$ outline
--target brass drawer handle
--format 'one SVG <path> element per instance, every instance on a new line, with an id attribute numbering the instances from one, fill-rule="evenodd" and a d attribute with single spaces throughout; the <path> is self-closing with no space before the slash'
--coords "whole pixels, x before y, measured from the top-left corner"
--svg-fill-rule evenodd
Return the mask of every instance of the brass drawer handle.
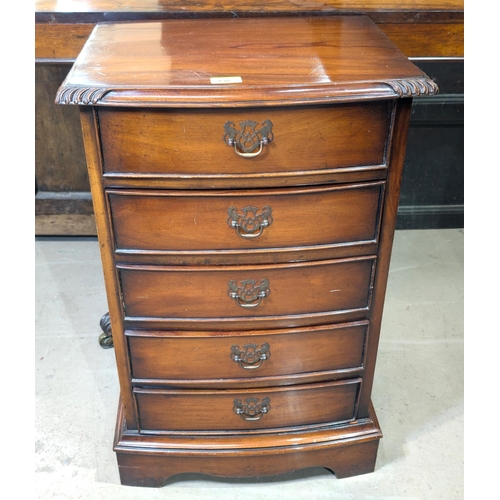
<path id="1" fill-rule="evenodd" d="M 229 217 L 227 221 L 228 225 L 235 228 L 238 235 L 244 238 L 251 239 L 260 236 L 265 228 L 271 225 L 273 221 L 272 214 L 272 208 L 269 206 L 264 206 L 260 214 L 257 214 L 258 208 L 256 207 L 248 206 L 241 208 L 242 214 L 239 213 L 237 207 L 230 207 L 228 210 Z"/>
<path id="2" fill-rule="evenodd" d="M 234 122 L 229 121 L 225 123 L 224 128 L 225 132 L 224 139 L 227 145 L 234 147 L 235 152 L 240 156 L 247 158 L 257 157 L 263 151 L 263 147 L 268 144 L 274 139 L 274 135 L 272 131 L 273 123 L 269 120 L 264 120 L 260 129 L 256 130 L 257 122 L 250 120 L 245 120 L 239 123 L 241 130 L 236 130 Z"/>
<path id="3" fill-rule="evenodd" d="M 235 399 L 234 402 L 233 410 L 236 414 L 241 416 L 244 420 L 251 421 L 255 421 L 259 420 L 266 414 L 270 411 L 271 407 L 269 397 L 262 398 L 262 402 L 257 398 L 247 398 L 244 404 L 241 399 Z"/>
<path id="4" fill-rule="evenodd" d="M 259 368 L 265 360 L 269 359 L 270 355 L 270 347 L 268 343 L 263 343 L 259 349 L 256 344 L 248 344 L 244 345 L 242 350 L 238 345 L 233 345 L 231 348 L 231 359 L 239 364 L 240 367 L 247 370 L 253 370 Z"/>
<path id="5" fill-rule="evenodd" d="M 269 283 L 268 279 L 262 279 L 258 285 L 256 280 L 249 279 L 247 280 L 242 280 L 240 285 L 234 280 L 229 281 L 228 285 L 229 287 L 228 293 L 231 298 L 236 300 L 238 305 L 245 308 L 250 308 L 257 307 L 266 296 L 270 294 Z"/>

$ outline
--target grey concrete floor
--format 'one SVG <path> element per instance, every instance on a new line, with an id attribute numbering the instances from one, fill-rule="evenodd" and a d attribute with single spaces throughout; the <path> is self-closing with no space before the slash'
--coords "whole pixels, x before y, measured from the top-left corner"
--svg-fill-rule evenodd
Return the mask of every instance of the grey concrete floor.
<path id="1" fill-rule="evenodd" d="M 35 490 L 38 499 L 172 499 L 237 500 L 245 498 L 272 499 L 462 499 L 464 495 L 464 353 L 463 345 L 464 291 L 464 234 L 462 229 L 396 231 L 373 394 L 373 402 L 384 434 L 374 473 L 340 480 L 324 469 L 314 468 L 274 477 L 228 480 L 193 474 L 184 474 L 170 480 L 165 487 L 158 489 L 126 487 L 120 485 L 112 443 L 118 399 L 118 384 L 112 349 L 103 350 L 98 343 L 100 317 L 107 309 L 98 245 L 95 239 L 37 239 L 36 244 L 36 380 L 35 387 L 36 419 Z"/>

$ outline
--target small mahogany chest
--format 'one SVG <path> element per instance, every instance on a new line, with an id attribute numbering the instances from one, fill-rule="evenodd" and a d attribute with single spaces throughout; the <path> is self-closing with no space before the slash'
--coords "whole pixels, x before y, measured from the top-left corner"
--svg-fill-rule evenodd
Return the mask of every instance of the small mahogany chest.
<path id="1" fill-rule="evenodd" d="M 327 467 L 339 478 L 373 471 L 381 432 L 370 400 L 396 216 L 412 97 L 437 93 L 437 86 L 404 56 L 367 17 L 339 17 L 178 20 L 97 25 L 56 96 L 57 104 L 79 104 L 121 390 L 115 446 L 122 484 L 160 487 L 171 474 L 197 472 L 220 476 L 257 476 L 283 473 L 311 466 Z"/>

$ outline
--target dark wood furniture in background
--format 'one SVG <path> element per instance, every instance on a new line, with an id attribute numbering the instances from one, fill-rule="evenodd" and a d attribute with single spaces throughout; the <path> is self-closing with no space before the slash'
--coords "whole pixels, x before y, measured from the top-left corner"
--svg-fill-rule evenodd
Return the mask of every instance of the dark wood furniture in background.
<path id="1" fill-rule="evenodd" d="M 180 2 L 164 0 L 83 0 L 66 4 L 52 0 L 36 0 L 35 26 L 36 42 L 36 168 L 37 185 L 36 206 L 36 233 L 40 235 L 95 235 L 95 227 L 78 114 L 76 109 L 55 106 L 53 101 L 57 90 L 96 23 L 104 21 L 128 21 L 183 18 L 249 17 L 363 14 L 368 15 L 400 50 L 438 83 L 441 90 L 440 95 L 421 97 L 414 100 L 398 222 L 400 228 L 463 227 L 463 75 L 464 11 L 463 0 L 426 0 L 401 2 L 396 0 L 312 0 L 303 3 L 274 0 L 266 2 L 248 0 Z"/>
<path id="2" fill-rule="evenodd" d="M 111 320 L 121 395 L 115 445 L 122 484 L 159 487 L 169 476 L 183 472 L 200 472 L 220 476 L 259 476 L 283 473 L 311 466 L 324 466 L 342 477 L 374 471 L 381 432 L 370 401 L 413 96 L 435 96 L 438 86 L 410 62 L 366 16 L 317 17 L 185 20 L 98 24 L 56 97 L 58 104 L 79 105 Z"/>

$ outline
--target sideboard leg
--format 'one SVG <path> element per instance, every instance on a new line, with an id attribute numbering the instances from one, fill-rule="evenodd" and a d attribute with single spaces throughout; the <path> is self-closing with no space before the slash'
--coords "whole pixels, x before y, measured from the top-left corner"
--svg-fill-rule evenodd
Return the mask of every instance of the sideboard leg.
<path id="1" fill-rule="evenodd" d="M 103 332 L 99 337 L 99 343 L 103 349 L 108 349 L 113 347 L 113 343 L 110 318 L 109 312 L 102 316 L 100 322 L 100 326 Z"/>

